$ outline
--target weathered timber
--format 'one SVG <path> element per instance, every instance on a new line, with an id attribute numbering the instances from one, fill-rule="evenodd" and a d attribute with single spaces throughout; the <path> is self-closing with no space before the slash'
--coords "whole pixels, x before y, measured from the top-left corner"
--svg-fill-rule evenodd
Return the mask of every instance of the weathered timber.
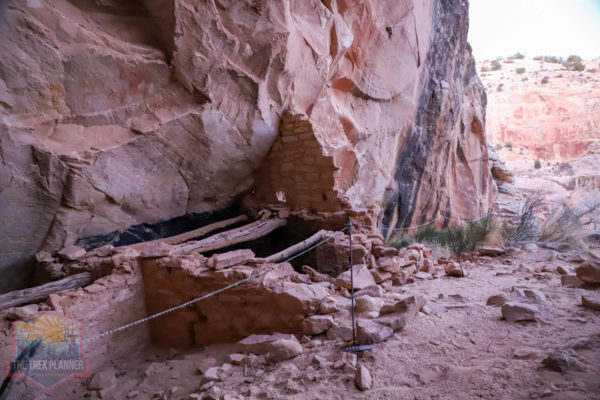
<path id="1" fill-rule="evenodd" d="M 78 288 L 85 286 L 93 282 L 92 276 L 88 271 L 70 276 L 61 280 L 52 282 L 39 286 L 15 291 L 0 295 L 0 310 L 11 307 L 19 306 L 45 300 L 50 294 L 57 293 L 64 290 Z"/>
<path id="2" fill-rule="evenodd" d="M 142 242 L 119 247 L 130 247 L 139 250 L 150 243 L 163 242 L 168 244 L 175 245 L 185 242 L 194 238 L 202 236 L 218 229 L 224 228 L 239 222 L 244 222 L 248 219 L 246 215 L 241 215 L 236 217 L 221 221 L 190 231 L 177 235 L 150 241 Z"/>
<path id="3" fill-rule="evenodd" d="M 231 230 L 225 231 L 201 240 L 180 245 L 174 250 L 172 254 L 182 254 L 189 253 L 193 251 L 200 252 L 210 251 L 231 246 L 240 243 L 258 239 L 287 224 L 286 219 L 272 219 L 264 221 L 257 221 Z"/>
<path id="4" fill-rule="evenodd" d="M 275 263 L 280 262 L 308 248 L 325 239 L 326 235 L 326 231 L 321 230 L 308 238 L 298 243 L 279 252 L 269 256 L 264 259 L 264 263 Z"/>

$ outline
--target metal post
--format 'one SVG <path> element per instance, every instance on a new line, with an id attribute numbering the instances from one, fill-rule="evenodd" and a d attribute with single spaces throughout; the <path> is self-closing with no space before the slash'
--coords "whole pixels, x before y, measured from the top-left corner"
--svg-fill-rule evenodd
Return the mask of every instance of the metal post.
<path id="1" fill-rule="evenodd" d="M 349 219 L 349 244 L 350 244 L 349 248 L 350 252 L 349 257 L 350 262 L 351 278 L 351 308 L 352 326 L 353 342 L 353 346 L 356 346 L 355 320 L 355 315 L 354 294 L 354 290 L 353 267 L 353 251 L 352 245 L 353 225 L 351 219 Z"/>

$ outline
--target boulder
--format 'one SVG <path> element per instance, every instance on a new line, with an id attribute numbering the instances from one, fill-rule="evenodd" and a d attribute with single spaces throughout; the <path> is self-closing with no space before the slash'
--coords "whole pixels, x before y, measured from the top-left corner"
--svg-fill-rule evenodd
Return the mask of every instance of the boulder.
<path id="1" fill-rule="evenodd" d="M 378 285 L 371 285 L 366 287 L 365 287 L 360 290 L 357 292 L 355 292 L 355 297 L 357 298 L 362 296 L 381 297 L 383 296 L 384 292 L 382 287 Z"/>
<path id="2" fill-rule="evenodd" d="M 29 304 L 29 305 L 18 307 L 12 307 L 6 310 L 5 318 L 11 320 L 18 320 L 28 318 L 38 313 L 39 309 L 38 304 Z"/>
<path id="3" fill-rule="evenodd" d="M 302 324 L 303 333 L 309 335 L 315 335 L 320 334 L 326 331 L 334 325 L 334 321 L 332 317 L 327 315 L 315 315 L 305 319 Z"/>
<path id="4" fill-rule="evenodd" d="M 373 344 L 382 342 L 386 340 L 393 335 L 394 331 L 391 327 L 369 320 L 358 320 L 356 323 L 356 331 L 357 339 L 358 343 L 362 345 Z"/>
<path id="5" fill-rule="evenodd" d="M 600 284 L 600 259 L 589 258 L 585 263 L 579 266 L 576 270 L 576 275 L 581 281 L 585 283 Z"/>
<path id="6" fill-rule="evenodd" d="M 373 276 L 367 266 L 363 264 L 358 265 L 354 266 L 354 288 L 358 290 L 376 284 L 375 280 Z M 349 289 L 351 288 L 351 271 L 347 270 L 339 275 L 336 280 L 336 283 L 338 287 Z"/>
<path id="7" fill-rule="evenodd" d="M 365 366 L 362 365 L 357 368 L 355 375 L 354 381 L 356 386 L 359 390 L 364 391 L 371 389 L 373 382 L 372 376 L 369 371 Z"/>
<path id="8" fill-rule="evenodd" d="M 600 295 L 596 294 L 585 294 L 587 295 L 582 295 L 582 305 L 583 307 L 595 310 L 600 311 Z"/>
<path id="9" fill-rule="evenodd" d="M 507 320 L 511 322 L 530 321 L 536 321 L 539 315 L 539 309 L 534 305 L 512 302 L 506 302 L 502 307 L 501 311 L 503 317 Z"/>

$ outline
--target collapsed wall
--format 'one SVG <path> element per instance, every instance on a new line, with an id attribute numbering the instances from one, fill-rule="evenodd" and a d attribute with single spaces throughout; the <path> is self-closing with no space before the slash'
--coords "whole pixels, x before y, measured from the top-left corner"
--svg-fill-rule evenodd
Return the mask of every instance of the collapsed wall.
<path id="1" fill-rule="evenodd" d="M 106 234 L 140 223 L 154 223 L 187 213 L 213 211 L 229 205 L 242 193 L 255 194 L 258 203 L 282 203 L 311 210 L 332 212 L 348 209 L 366 209 L 376 224 L 393 225 L 423 221 L 446 207 L 454 218 L 472 217 L 485 211 L 493 193 L 485 149 L 484 118 L 485 99 L 467 42 L 467 1 L 448 2 L 439 0 L 376 3 L 360 1 L 220 1 L 200 3 L 190 0 L 89 1 L 10 1 L 0 26 L 0 51 L 7 56 L 0 60 L 0 215 L 4 222 L 0 228 L 0 267 L 7 278 L 0 281 L 0 292 L 27 283 L 32 256 L 41 249 L 55 251 L 83 237 Z M 291 161 L 278 152 L 279 142 L 290 145 L 311 147 L 313 153 Z M 283 117 L 287 113 L 302 122 L 307 143 L 294 142 Z"/>

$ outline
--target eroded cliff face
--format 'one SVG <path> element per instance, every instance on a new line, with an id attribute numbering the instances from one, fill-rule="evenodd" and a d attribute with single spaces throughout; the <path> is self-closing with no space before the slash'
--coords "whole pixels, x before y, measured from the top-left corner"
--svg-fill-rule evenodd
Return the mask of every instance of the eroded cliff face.
<path id="1" fill-rule="evenodd" d="M 26 264 L 39 249 L 55 250 L 82 237 L 107 233 L 142 222 L 151 223 L 192 212 L 212 211 L 228 205 L 241 193 L 252 193 L 256 204 L 275 203 L 321 211 L 368 208 L 376 221 L 387 226 L 422 221 L 447 208 L 454 217 L 472 217 L 486 211 L 493 192 L 485 144 L 485 95 L 476 74 L 466 38 L 468 23 L 467 1 L 413 0 L 385 3 L 354 0 L 336 1 L 240 1 L 144 0 L 124 2 L 113 0 L 9 0 L 0 29 L 0 216 L 1 291 L 22 285 L 27 278 Z"/>
<path id="2" fill-rule="evenodd" d="M 583 155 L 590 145 L 600 141 L 600 86 L 598 76 L 600 61 L 584 61 L 586 68 L 584 72 L 568 71 L 562 65 L 535 61 L 517 60 L 510 64 L 503 63 L 501 70 L 488 72 L 482 78 L 489 94 L 488 119 L 488 134 L 490 142 L 502 145 L 511 144 L 515 151 L 533 159 L 538 158 L 549 161 L 571 161 Z M 516 68 L 524 68 L 525 72 L 521 74 L 516 73 Z"/>

